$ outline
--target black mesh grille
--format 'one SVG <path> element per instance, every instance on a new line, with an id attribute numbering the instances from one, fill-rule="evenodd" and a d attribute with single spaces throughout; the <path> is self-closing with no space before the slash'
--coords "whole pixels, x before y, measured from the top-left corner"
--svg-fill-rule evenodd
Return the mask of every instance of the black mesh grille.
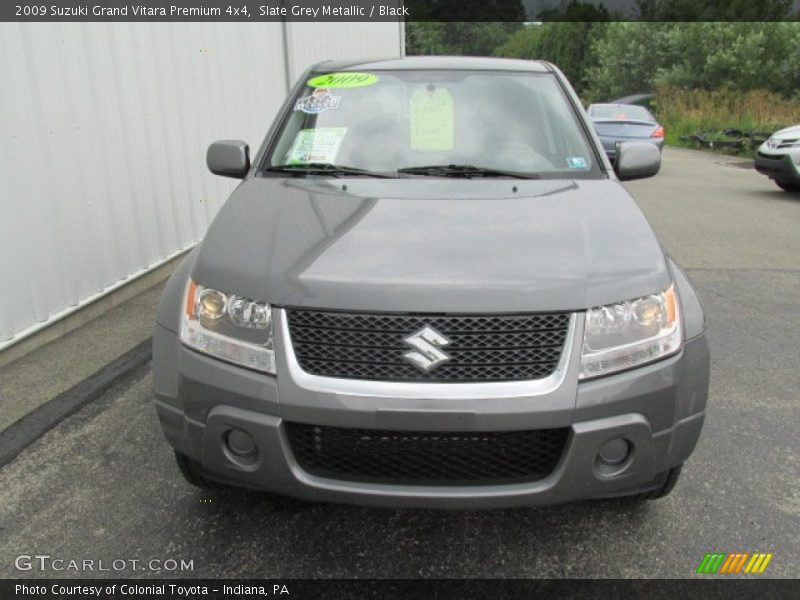
<path id="1" fill-rule="evenodd" d="M 536 481 L 547 477 L 555 468 L 562 453 L 569 432 L 567 428 L 526 431 L 496 432 L 428 432 L 351 429 L 293 423 L 287 423 L 286 427 L 293 453 L 300 466 L 308 473 L 337 480 L 395 484 L 440 485 L 493 485 Z"/>
<path id="2" fill-rule="evenodd" d="M 340 378 L 397 381 L 445 381 L 464 382 L 526 380 L 543 378 L 551 374 L 559 363 L 571 316 L 566 313 L 507 315 L 443 315 L 355 313 L 297 309 L 288 309 L 287 313 L 294 352 L 302 369 L 311 374 Z M 404 355 L 414 349 L 403 341 L 427 326 L 442 334 L 450 342 L 441 349 L 449 356 L 449 361 L 426 372 L 404 359 Z"/>

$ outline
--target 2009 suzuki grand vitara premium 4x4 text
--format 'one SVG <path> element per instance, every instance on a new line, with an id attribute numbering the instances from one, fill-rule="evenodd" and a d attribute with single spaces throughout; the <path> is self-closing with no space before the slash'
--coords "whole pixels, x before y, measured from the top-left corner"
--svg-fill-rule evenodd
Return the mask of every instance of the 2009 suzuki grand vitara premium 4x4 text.
<path id="1" fill-rule="evenodd" d="M 244 179 L 218 213 L 205 237 L 170 278 L 159 307 L 154 338 L 156 412 L 184 476 L 197 486 L 240 485 L 313 500 L 416 507 L 505 507 L 614 496 L 661 497 L 672 489 L 701 432 L 708 388 L 709 355 L 701 306 L 687 278 L 664 251 L 621 180 L 656 175 L 661 155 L 652 144 L 620 144 L 614 171 L 573 90 L 558 69 L 548 63 L 517 60 L 427 57 L 365 62 L 324 62 L 302 75 L 252 162 L 245 142 L 223 140 L 210 146 L 206 159 L 212 173 Z"/>

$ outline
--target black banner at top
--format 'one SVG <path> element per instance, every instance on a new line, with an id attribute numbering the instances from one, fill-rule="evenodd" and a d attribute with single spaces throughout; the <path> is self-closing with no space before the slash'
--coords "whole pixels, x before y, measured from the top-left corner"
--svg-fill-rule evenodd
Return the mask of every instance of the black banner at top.
<path id="1" fill-rule="evenodd" d="M 0 21 L 38 22 L 43 21 L 76 22 L 109 21 L 126 22 L 223 22 L 293 21 L 304 22 L 386 22 L 409 21 L 446 22 L 613 21 L 643 20 L 648 21 L 779 21 L 800 19 L 800 0 L 224 0 L 43 0 L 12 0 L 0 3 Z"/>

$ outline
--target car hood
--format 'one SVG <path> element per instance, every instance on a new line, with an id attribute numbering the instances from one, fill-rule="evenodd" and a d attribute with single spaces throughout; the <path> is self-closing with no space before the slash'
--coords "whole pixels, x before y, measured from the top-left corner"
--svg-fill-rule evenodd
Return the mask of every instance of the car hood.
<path id="1" fill-rule="evenodd" d="M 341 309 L 416 312 L 508 312 L 574 310 L 629 299 L 665 290 L 671 281 L 663 253 L 647 221 L 623 187 L 614 180 L 423 179 L 250 178 L 240 185 L 218 213 L 197 253 L 191 277 L 200 284 L 279 305 Z"/>
<path id="2" fill-rule="evenodd" d="M 782 129 L 774 133 L 771 137 L 774 139 L 790 139 L 800 137 L 800 125 L 797 125 Z"/>

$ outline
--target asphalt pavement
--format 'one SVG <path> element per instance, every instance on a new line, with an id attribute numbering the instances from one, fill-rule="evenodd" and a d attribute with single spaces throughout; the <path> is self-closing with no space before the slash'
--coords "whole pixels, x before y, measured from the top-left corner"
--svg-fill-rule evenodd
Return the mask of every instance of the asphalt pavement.
<path id="1" fill-rule="evenodd" d="M 796 430 L 800 421 L 800 234 L 800 196 L 788 195 L 738 160 L 707 153 L 667 148 L 660 175 L 628 185 L 665 246 L 694 280 L 706 309 L 712 347 L 712 380 L 705 431 L 672 496 L 640 505 L 611 501 L 574 503 L 555 507 L 490 511 L 389 510 L 309 503 L 248 491 L 201 492 L 184 482 L 161 435 L 151 401 L 152 375 L 148 366 L 140 368 L 97 400 L 51 430 L 0 471 L 0 577 L 112 576 L 229 577 L 691 577 L 706 552 L 774 552 L 764 577 L 800 576 L 800 444 Z M 16 556 L 39 554 L 78 560 L 127 561 L 123 570 L 81 572 L 14 568 Z M 157 570 L 170 561 L 191 561 L 191 571 Z"/>

